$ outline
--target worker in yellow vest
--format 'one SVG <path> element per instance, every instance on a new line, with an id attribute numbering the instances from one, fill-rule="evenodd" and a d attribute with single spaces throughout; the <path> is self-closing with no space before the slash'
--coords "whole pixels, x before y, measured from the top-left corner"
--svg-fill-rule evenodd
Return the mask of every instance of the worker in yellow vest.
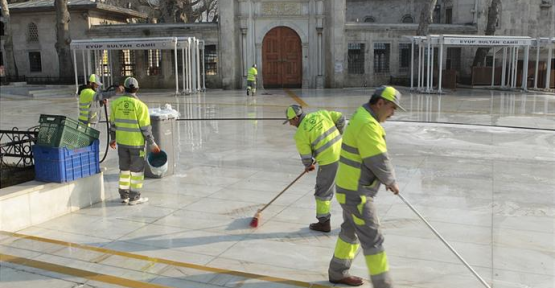
<path id="1" fill-rule="evenodd" d="M 99 89 L 102 85 L 99 77 L 95 74 L 91 74 L 89 78 L 88 83 L 79 93 L 79 115 L 78 120 L 82 123 L 94 127 L 100 121 L 100 107 L 106 104 L 108 99 L 119 93 L 123 92 L 124 90 L 123 86 L 118 86 L 115 90 L 104 92 Z"/>
<path id="2" fill-rule="evenodd" d="M 334 181 L 338 165 L 341 147 L 341 135 L 346 122 L 344 117 L 341 112 L 322 110 L 306 114 L 299 105 L 292 105 L 286 109 L 286 115 L 287 119 L 283 124 L 288 123 L 297 128 L 294 138 L 299 153 L 306 172 L 315 170 L 315 164 L 318 163 L 318 170 L 316 178 L 315 192 L 316 208 L 316 216 L 318 222 L 310 224 L 309 228 L 314 231 L 327 232 L 331 232 L 330 213 L 331 202 L 334 192 Z"/>
<path id="3" fill-rule="evenodd" d="M 258 73 L 256 64 L 253 64 L 251 68 L 248 70 L 247 77 L 247 97 L 250 93 L 251 96 L 254 96 L 256 92 L 256 81 Z"/>
<path id="4" fill-rule="evenodd" d="M 393 115 L 397 107 L 404 111 L 400 104 L 401 95 L 395 88 L 388 86 L 382 86 L 374 92 L 369 102 L 361 106 L 353 115 L 344 133 L 338 170 L 336 178 L 336 197 L 343 210 L 344 221 L 341 227 L 334 254 L 329 267 L 329 282 L 356 286 L 363 285 L 362 278 L 349 275 L 349 270 L 359 247 L 361 245 L 369 272 L 373 288 L 390 288 L 394 286 L 390 277 L 388 260 L 383 246 L 384 238 L 379 228 L 379 222 L 374 204 L 374 198 L 382 184 L 391 192 L 398 194 L 399 190 L 394 171 L 388 155 L 384 128 L 380 125 Z"/>
<path id="5" fill-rule="evenodd" d="M 151 127 L 149 111 L 147 105 L 137 98 L 136 94 L 139 88 L 138 81 L 132 77 L 128 77 L 124 82 L 125 93 L 112 102 L 110 115 L 111 129 L 111 141 L 110 145 L 114 150 L 117 144 L 120 171 L 119 184 L 119 193 L 123 204 L 135 205 L 149 201 L 147 197 L 141 197 L 140 191 L 143 185 L 145 162 L 145 143 L 147 144 L 150 151 L 154 153 L 159 153 L 160 149 L 154 140 Z"/>

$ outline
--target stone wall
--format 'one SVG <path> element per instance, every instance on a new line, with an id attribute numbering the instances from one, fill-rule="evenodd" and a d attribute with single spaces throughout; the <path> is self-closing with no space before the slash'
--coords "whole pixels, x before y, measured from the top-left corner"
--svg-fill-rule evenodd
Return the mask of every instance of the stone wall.
<path id="1" fill-rule="evenodd" d="M 429 0 L 391 0 L 387 1 L 347 0 L 347 22 L 364 22 L 369 18 L 373 19 L 375 23 L 403 23 L 403 19 L 406 15 L 412 17 L 414 23 L 418 23 L 422 9 Z M 461 0 L 457 1 L 449 0 L 438 0 L 436 5 L 439 7 L 440 17 L 437 19 L 440 24 L 445 24 L 445 14 L 447 8 L 452 8 L 452 24 L 459 24 L 472 23 L 474 18 L 472 11 L 474 8 L 475 0 Z"/>
<path id="2" fill-rule="evenodd" d="M 40 13 L 30 13 L 25 15 L 25 17 L 19 17 L 20 13 L 11 15 L 13 36 L 14 54 L 19 75 L 25 75 L 29 77 L 57 77 L 59 68 L 58 57 L 55 47 L 56 37 L 56 29 L 54 29 L 54 25 L 56 17 L 54 12 L 44 12 Z M 82 32 L 88 30 L 88 19 L 82 17 L 81 13 L 70 13 L 71 20 L 70 31 L 70 35 L 72 39 L 82 39 L 85 37 Z M 40 52 L 42 72 L 30 72 L 29 52 Z M 28 42 L 29 23 L 33 23 L 37 26 L 38 32 L 38 41 Z"/>
<path id="3" fill-rule="evenodd" d="M 348 60 L 346 62 L 344 76 L 344 86 L 348 87 L 377 86 L 389 83 L 391 77 L 402 78 L 406 78 L 410 77 L 410 66 L 404 69 L 400 69 L 399 48 L 400 43 L 410 44 L 409 39 L 403 36 L 415 35 L 418 24 L 382 24 L 360 23 L 347 23 L 345 27 L 345 57 L 348 59 L 348 48 L 349 43 L 361 43 L 365 45 L 364 58 L 364 74 L 349 74 Z M 375 73 L 374 68 L 374 47 L 376 43 L 382 43 L 389 44 L 389 72 L 383 73 Z M 461 25 L 430 25 L 431 34 L 476 34 L 476 28 L 472 26 Z M 444 68 L 446 57 L 444 51 Z"/>

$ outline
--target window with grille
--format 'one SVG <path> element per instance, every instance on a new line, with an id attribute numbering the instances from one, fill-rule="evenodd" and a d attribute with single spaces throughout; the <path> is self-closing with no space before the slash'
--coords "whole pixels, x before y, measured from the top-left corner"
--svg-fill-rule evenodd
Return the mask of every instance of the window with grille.
<path id="1" fill-rule="evenodd" d="M 38 29 L 36 24 L 31 22 L 28 26 L 28 42 L 38 42 L 39 40 Z"/>
<path id="2" fill-rule="evenodd" d="M 374 23 L 375 21 L 375 19 L 373 17 L 369 16 L 368 16 L 364 18 L 364 22 L 369 23 Z"/>
<path id="3" fill-rule="evenodd" d="M 365 48 L 365 44 L 361 43 L 348 43 L 348 74 L 365 74 L 364 64 L 365 66 L 364 56 Z"/>
<path id="4" fill-rule="evenodd" d="M 402 23 L 414 23 L 414 20 L 412 16 L 408 14 L 406 15 L 404 15 L 402 19 Z"/>
<path id="5" fill-rule="evenodd" d="M 451 24 L 453 23 L 452 19 L 452 15 L 453 9 L 451 8 L 446 8 L 445 13 L 446 13 L 445 18 L 446 16 L 445 23 L 447 24 Z"/>
<path id="6" fill-rule="evenodd" d="M 178 74 L 182 73 L 183 69 L 183 65 L 182 52 L 183 51 L 179 50 L 177 52 L 177 58 Z M 175 75 L 175 54 L 173 50 L 171 50 L 171 66 L 172 74 Z"/>
<path id="7" fill-rule="evenodd" d="M 119 56 L 120 70 L 121 76 L 131 76 L 135 75 L 135 61 L 136 63 L 135 56 L 135 51 L 133 50 L 123 50 L 119 51 Z"/>
<path id="8" fill-rule="evenodd" d="M 446 69 L 451 70 L 455 70 L 460 71 L 461 67 L 461 48 L 459 47 L 457 48 L 453 47 L 451 48 L 447 48 L 446 65 Z"/>
<path id="9" fill-rule="evenodd" d="M 29 56 L 30 72 L 42 72 L 41 56 L 40 52 L 29 52 Z"/>
<path id="10" fill-rule="evenodd" d="M 205 48 L 204 55 L 204 60 L 206 72 L 206 75 L 217 75 L 217 67 L 218 59 L 216 45 L 205 45 L 204 50 Z"/>
<path id="11" fill-rule="evenodd" d="M 410 67 L 411 57 L 411 44 L 407 43 L 400 43 L 399 46 L 399 71 L 403 71 L 404 72 L 408 71 Z"/>
<path id="12" fill-rule="evenodd" d="M 97 71 L 98 74 L 104 76 L 108 76 L 110 75 L 108 55 L 108 50 L 99 50 L 97 55 L 98 55 L 97 63 L 100 70 L 99 72 Z"/>
<path id="13" fill-rule="evenodd" d="M 433 59 L 433 67 L 437 68 L 439 64 L 438 60 L 439 56 L 439 52 L 438 48 L 433 48 L 433 57 L 430 59 Z M 424 61 L 426 64 L 424 65 L 428 65 L 428 51 L 427 47 L 424 47 Z"/>
<path id="14" fill-rule="evenodd" d="M 442 23 L 441 22 L 441 6 L 439 5 L 435 5 L 433 12 L 433 19 L 432 19 L 434 24 Z"/>
<path id="15" fill-rule="evenodd" d="M 148 66 L 147 71 L 147 76 L 150 76 L 159 75 L 161 71 L 161 51 L 159 50 L 148 50 L 147 49 L 146 54 Z"/>
<path id="16" fill-rule="evenodd" d="M 390 56 L 390 44 L 386 43 L 374 43 L 374 73 L 388 73 L 390 70 L 389 66 Z"/>

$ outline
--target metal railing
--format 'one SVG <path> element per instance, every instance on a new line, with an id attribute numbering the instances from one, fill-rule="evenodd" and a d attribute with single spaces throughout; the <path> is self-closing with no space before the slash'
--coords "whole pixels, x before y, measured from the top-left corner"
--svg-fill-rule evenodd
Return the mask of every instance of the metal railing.
<path id="1" fill-rule="evenodd" d="M 0 180 L 1 178 L 0 188 L 3 188 L 32 180 L 34 177 L 34 165 L 32 147 L 35 143 L 38 135 L 38 127 L 31 128 L 30 130 L 24 131 L 20 131 L 16 126 L 10 130 L 0 130 Z"/>

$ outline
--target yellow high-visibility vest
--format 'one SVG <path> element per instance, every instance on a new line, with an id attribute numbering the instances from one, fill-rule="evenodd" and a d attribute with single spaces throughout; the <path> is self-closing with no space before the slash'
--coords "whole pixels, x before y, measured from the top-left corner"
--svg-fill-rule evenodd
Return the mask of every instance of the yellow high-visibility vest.
<path id="1" fill-rule="evenodd" d="M 334 124 L 342 117 L 342 113 L 333 111 L 320 110 L 312 113 L 306 114 L 299 125 L 295 134 L 294 138 L 303 163 L 307 166 L 311 164 L 314 157 L 319 165 L 325 165 L 333 163 L 339 160 L 341 145 L 341 134 Z"/>
<path id="2" fill-rule="evenodd" d="M 92 121 L 90 120 L 97 117 L 97 113 L 90 110 L 91 106 L 93 100 L 96 93 L 93 89 L 89 88 L 87 88 L 82 90 L 79 96 L 79 115 L 78 120 L 82 122 L 83 123 L 88 124 Z"/>
<path id="3" fill-rule="evenodd" d="M 112 124 L 112 129 L 116 129 L 116 141 L 119 146 L 131 148 L 144 148 L 146 142 L 142 131 L 149 131 L 151 123 L 148 108 L 142 101 L 132 96 L 127 95 L 123 95 L 111 103 L 111 109 L 110 120 Z"/>
<path id="4" fill-rule="evenodd" d="M 380 183 L 376 176 L 367 168 L 364 169 L 364 176 L 361 169 L 363 165 L 363 160 L 375 156 L 387 153 L 387 148 L 385 140 L 385 131 L 381 125 L 370 113 L 364 106 L 360 106 L 353 115 L 343 135 L 343 139 L 338 169 L 336 177 L 337 193 L 337 197 L 344 197 L 340 192 L 358 191 L 367 194 L 366 192 L 370 192 L 370 194 L 375 194 L 380 186 Z"/>
<path id="5" fill-rule="evenodd" d="M 255 81 L 256 79 L 256 77 L 258 73 L 256 68 L 255 67 L 251 67 L 248 71 L 247 80 L 250 81 Z"/>

